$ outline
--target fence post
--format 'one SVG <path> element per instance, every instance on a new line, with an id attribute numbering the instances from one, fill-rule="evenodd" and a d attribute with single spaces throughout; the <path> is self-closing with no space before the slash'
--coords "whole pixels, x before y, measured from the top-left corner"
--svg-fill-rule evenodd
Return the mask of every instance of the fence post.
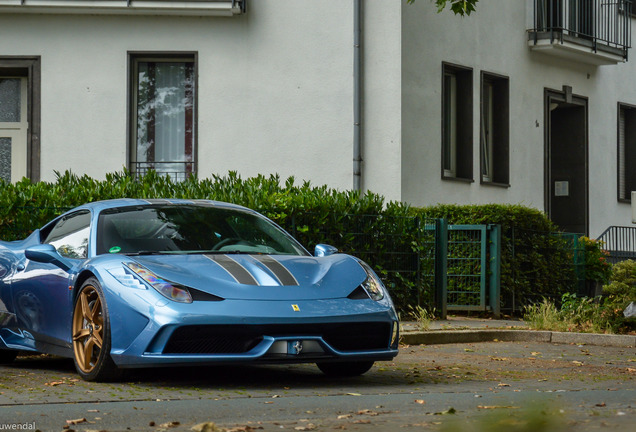
<path id="1" fill-rule="evenodd" d="M 448 225 L 446 219 L 436 219 L 435 228 L 435 289 L 436 293 L 435 297 L 436 307 L 441 319 L 446 319 L 447 315 L 447 268 L 448 246 Z"/>
<path id="2" fill-rule="evenodd" d="M 501 270 L 501 225 L 488 225 L 489 241 L 489 255 L 490 259 L 489 266 L 489 282 L 488 286 L 489 292 L 489 305 L 495 318 L 499 318 L 501 312 L 500 301 L 500 296 L 501 292 L 500 288 Z"/>

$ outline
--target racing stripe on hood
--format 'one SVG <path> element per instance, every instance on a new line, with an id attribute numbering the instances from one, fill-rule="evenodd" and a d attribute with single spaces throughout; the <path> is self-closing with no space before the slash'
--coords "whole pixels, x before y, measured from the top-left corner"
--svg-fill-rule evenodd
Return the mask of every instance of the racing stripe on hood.
<path id="1" fill-rule="evenodd" d="M 284 266 L 281 263 L 270 256 L 266 255 L 253 255 L 252 257 L 258 261 L 266 267 L 278 280 L 283 286 L 298 286 L 299 284 L 297 280 L 291 272 Z"/>
<path id="2" fill-rule="evenodd" d="M 238 283 L 248 285 L 259 285 L 259 284 L 252 274 L 239 263 L 227 255 L 204 255 L 208 258 L 218 264 L 232 276 Z"/>

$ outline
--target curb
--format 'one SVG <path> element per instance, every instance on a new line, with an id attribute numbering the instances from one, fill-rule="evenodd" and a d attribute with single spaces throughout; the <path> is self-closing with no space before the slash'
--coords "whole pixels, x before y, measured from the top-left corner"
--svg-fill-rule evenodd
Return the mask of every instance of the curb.
<path id="1" fill-rule="evenodd" d="M 424 345 L 458 343 L 467 343 L 501 341 L 510 342 L 540 342 L 560 344 L 574 344 L 619 347 L 636 347 L 636 336 L 628 335 L 615 335 L 584 333 L 520 330 L 499 330 L 489 329 L 487 330 L 460 330 L 416 332 L 409 332 L 401 335 L 401 343 L 409 345 Z"/>

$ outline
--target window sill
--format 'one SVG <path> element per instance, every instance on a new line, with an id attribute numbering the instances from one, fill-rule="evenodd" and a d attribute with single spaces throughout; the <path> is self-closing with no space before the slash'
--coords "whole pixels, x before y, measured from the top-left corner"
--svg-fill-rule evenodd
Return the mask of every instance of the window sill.
<path id="1" fill-rule="evenodd" d="M 618 202 L 621 203 L 627 204 L 631 204 L 631 199 L 625 198 L 618 198 Z"/>
<path id="2" fill-rule="evenodd" d="M 503 188 L 509 188 L 511 184 L 507 183 L 503 183 L 488 181 L 481 181 L 481 185 L 485 186 L 489 186 Z"/>
<path id="3" fill-rule="evenodd" d="M 474 179 L 465 178 L 457 177 L 453 177 L 442 175 L 442 180 L 455 181 L 455 182 L 464 183 L 474 183 Z"/>

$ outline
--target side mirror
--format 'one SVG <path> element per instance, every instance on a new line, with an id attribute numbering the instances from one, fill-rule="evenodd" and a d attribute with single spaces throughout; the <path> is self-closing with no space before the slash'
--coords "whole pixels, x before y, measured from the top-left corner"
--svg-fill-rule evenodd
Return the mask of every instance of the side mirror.
<path id="1" fill-rule="evenodd" d="M 36 262 L 52 264 L 67 272 L 72 267 L 57 251 L 54 246 L 47 244 L 42 244 L 34 246 L 25 249 L 25 257 L 30 260 Z"/>
<path id="2" fill-rule="evenodd" d="M 330 245 L 324 244 L 317 244 L 315 247 L 314 256 L 317 257 L 323 257 L 332 255 L 338 253 L 338 249 L 335 247 Z"/>

